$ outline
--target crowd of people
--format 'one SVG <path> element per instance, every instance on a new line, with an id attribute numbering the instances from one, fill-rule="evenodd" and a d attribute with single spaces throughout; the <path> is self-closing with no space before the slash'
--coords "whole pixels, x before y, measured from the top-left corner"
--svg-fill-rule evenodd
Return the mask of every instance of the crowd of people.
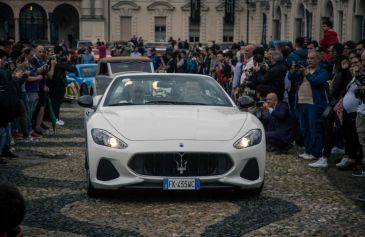
<path id="1" fill-rule="evenodd" d="M 221 85 L 237 104 L 251 99 L 253 106 L 249 111 L 256 114 L 266 128 L 267 151 L 287 152 L 295 143 L 304 147 L 304 153 L 297 155 L 302 159 L 316 161 L 308 165 L 313 168 L 328 168 L 328 159 L 334 154 L 340 153 L 343 157 L 335 164 L 338 169 L 353 169 L 353 176 L 365 176 L 364 158 L 365 148 L 365 40 L 357 42 L 349 41 L 340 43 L 330 21 L 323 23 L 323 37 L 319 42 L 299 37 L 294 41 L 294 48 L 291 43 L 263 44 L 257 45 L 253 44 L 235 43 L 228 49 L 222 49 L 214 42 L 210 47 L 199 44 L 193 47 L 186 41 L 170 39 L 166 52 L 161 55 L 154 49 L 145 48 L 142 38 L 133 37 L 127 45 L 116 44 L 112 47 L 99 42 L 97 46 L 101 53 L 100 57 L 105 57 L 105 51 L 110 50 L 113 56 L 151 57 L 156 72 L 179 73 L 197 73 L 211 76 Z M 65 70 L 71 70 L 75 63 L 91 63 L 90 49 L 82 46 L 78 53 L 79 58 L 75 61 L 65 47 L 56 46 L 53 52 L 47 51 L 41 46 L 30 48 L 18 44 L 8 45 L 4 44 L 0 52 L 0 73 L 1 85 L 5 92 L 0 93 L 1 110 L 9 111 L 0 120 L 0 149 L 3 157 L 15 156 L 11 149 L 11 137 L 17 138 L 41 137 L 46 126 L 43 122 L 49 97 L 59 125 L 65 124 L 58 116 L 66 87 Z M 12 89 L 7 85 L 11 82 L 15 85 Z M 2 159 L 1 163 L 7 162 Z"/>
<path id="2" fill-rule="evenodd" d="M 23 139 L 25 141 L 32 142 L 34 138 L 41 138 L 46 130 L 51 129 L 43 122 L 49 118 L 49 112 L 50 110 L 56 119 L 55 123 L 60 126 L 64 125 L 64 121 L 60 119 L 60 108 L 65 94 L 66 82 L 66 70 L 73 70 L 73 63 L 71 54 L 67 54 L 65 47 L 59 46 L 48 49 L 40 45 L 35 47 L 27 46 L 19 43 L 15 44 L 10 44 L 2 42 L 0 45 L 0 107 L 3 112 L 0 118 L 0 152 L 2 157 L 6 157 L 13 158 L 17 157 L 12 146 L 15 140 Z M 6 163 L 6 159 L 0 158 L 0 164 Z"/>

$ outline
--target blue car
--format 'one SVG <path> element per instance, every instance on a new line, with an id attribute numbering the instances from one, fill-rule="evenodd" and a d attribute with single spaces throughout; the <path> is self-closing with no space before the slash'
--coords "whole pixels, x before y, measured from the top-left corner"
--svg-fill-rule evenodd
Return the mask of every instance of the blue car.
<path id="1" fill-rule="evenodd" d="M 68 84 L 74 83 L 76 86 L 76 82 L 79 86 L 80 94 L 80 96 L 84 95 L 88 95 L 92 94 L 92 85 L 95 79 L 97 67 L 97 64 L 77 64 L 76 66 L 76 70 L 74 73 L 66 71 L 66 75 L 67 83 Z"/>

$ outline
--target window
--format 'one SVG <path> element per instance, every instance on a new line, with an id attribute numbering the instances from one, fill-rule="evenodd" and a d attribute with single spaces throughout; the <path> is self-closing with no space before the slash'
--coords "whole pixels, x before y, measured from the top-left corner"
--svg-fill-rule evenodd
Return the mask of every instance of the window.
<path id="1" fill-rule="evenodd" d="M 200 38 L 200 26 L 198 22 L 191 22 L 190 20 L 189 31 L 189 41 L 192 42 L 199 42 Z"/>
<path id="2" fill-rule="evenodd" d="M 365 37 L 365 17 L 363 17 L 362 24 L 362 39 L 364 39 Z"/>
<path id="3" fill-rule="evenodd" d="M 338 31 L 338 35 L 341 42 L 342 42 L 342 38 L 343 26 L 343 11 L 339 11 L 338 20 L 338 27 L 339 25 Z"/>
<path id="4" fill-rule="evenodd" d="M 234 30 L 234 25 L 232 24 L 225 23 L 223 29 L 223 42 L 233 42 Z"/>
<path id="5" fill-rule="evenodd" d="M 155 41 L 158 42 L 165 42 L 166 40 L 166 17 L 155 17 Z"/>
<path id="6" fill-rule="evenodd" d="M 47 23 L 46 14 L 43 9 L 39 6 L 34 4 L 30 4 L 23 7 L 20 13 L 20 36 L 22 40 L 39 40 L 46 39 L 46 31 L 48 27 Z"/>
<path id="7" fill-rule="evenodd" d="M 296 19 L 295 20 L 295 25 L 296 37 L 303 37 L 303 32 L 304 26 L 303 28 L 304 22 L 302 18 L 298 18 Z"/>
<path id="8" fill-rule="evenodd" d="M 307 9 L 306 12 L 306 37 L 308 38 L 312 38 L 312 13 L 310 13 Z"/>
<path id="9" fill-rule="evenodd" d="M 267 17 L 265 13 L 263 13 L 263 19 L 262 32 L 262 36 L 261 43 L 265 44 L 266 42 L 267 26 Z"/>
<path id="10" fill-rule="evenodd" d="M 123 16 L 120 18 L 121 36 L 121 40 L 124 41 L 129 41 L 131 39 L 132 35 L 132 23 L 131 17 L 127 16 Z"/>

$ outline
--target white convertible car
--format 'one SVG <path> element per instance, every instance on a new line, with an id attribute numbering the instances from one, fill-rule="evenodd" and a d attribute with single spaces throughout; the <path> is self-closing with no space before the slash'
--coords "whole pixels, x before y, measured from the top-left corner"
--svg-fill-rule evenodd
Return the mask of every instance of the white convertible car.
<path id="1" fill-rule="evenodd" d="M 214 79 L 208 76 L 187 74 L 165 74 L 136 73 L 116 76 L 110 84 L 102 98 L 93 99 L 89 96 L 84 96 L 79 99 L 79 105 L 93 109 L 86 119 L 86 166 L 88 182 L 88 195 L 95 196 L 105 189 L 114 190 L 124 188 L 156 188 L 166 190 L 196 190 L 208 188 L 235 188 L 239 190 L 249 190 L 257 195 L 261 192 L 264 180 L 266 153 L 264 128 L 258 119 L 252 114 L 240 111 L 231 99 Z"/>

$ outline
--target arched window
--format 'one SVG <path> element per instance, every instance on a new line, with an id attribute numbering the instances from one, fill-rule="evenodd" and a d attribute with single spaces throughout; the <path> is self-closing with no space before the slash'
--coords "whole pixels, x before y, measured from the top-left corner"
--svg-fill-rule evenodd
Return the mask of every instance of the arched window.
<path id="1" fill-rule="evenodd" d="M 77 11 L 73 6 L 66 4 L 62 4 L 57 6 L 53 12 L 53 14 L 50 14 L 50 25 L 51 41 L 55 43 L 60 42 L 58 41 L 64 40 L 69 47 L 75 46 L 75 41 L 79 39 L 79 15 Z M 67 12 L 67 14 L 63 13 Z"/>
<path id="2" fill-rule="evenodd" d="M 21 40 L 25 40 L 30 42 L 35 41 L 42 40 L 46 40 L 47 38 L 47 18 L 46 13 L 39 5 L 33 4 L 28 4 L 21 9 L 20 14 L 20 34 Z"/>
<path id="3" fill-rule="evenodd" d="M 10 38 L 14 38 L 15 33 L 14 32 L 14 18 L 12 9 L 7 5 L 3 3 L 0 3 L 0 40 L 6 40 Z"/>

